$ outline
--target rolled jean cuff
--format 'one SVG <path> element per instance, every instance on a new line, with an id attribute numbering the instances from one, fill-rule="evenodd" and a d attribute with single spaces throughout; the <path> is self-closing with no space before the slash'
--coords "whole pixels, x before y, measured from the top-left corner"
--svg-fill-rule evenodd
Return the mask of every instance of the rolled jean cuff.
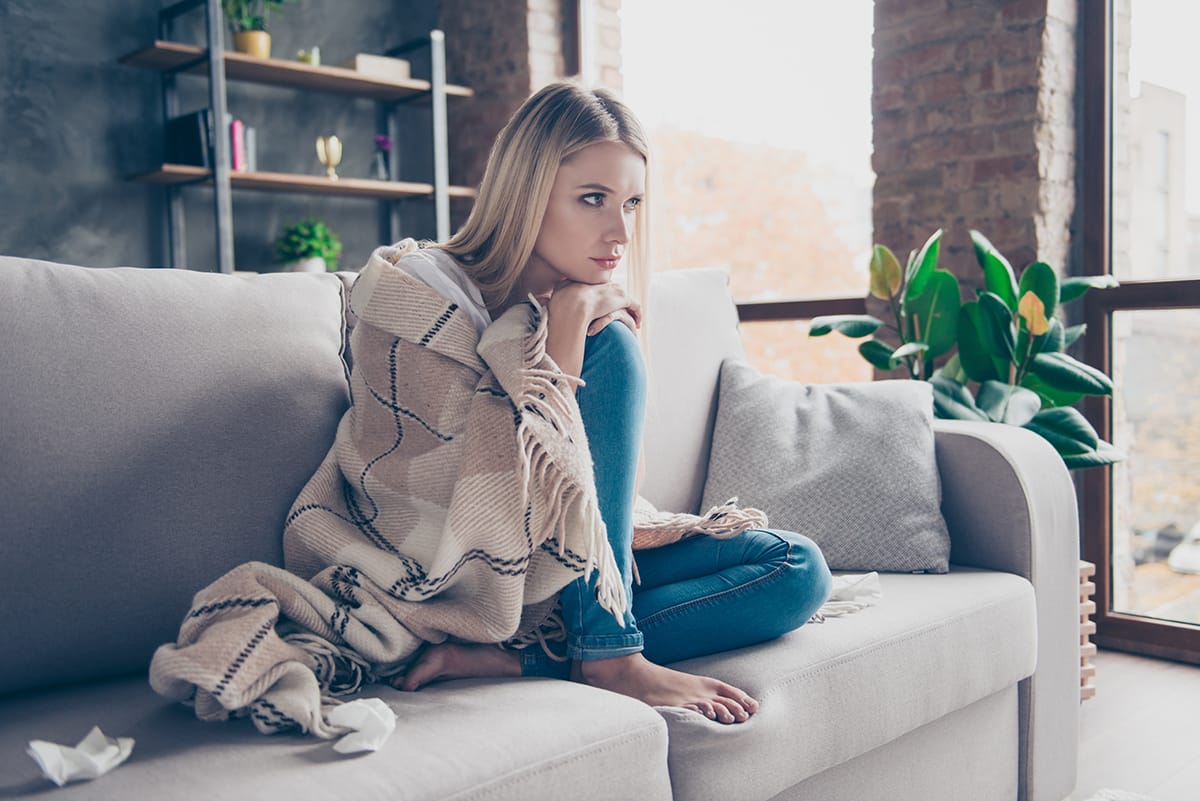
<path id="1" fill-rule="evenodd" d="M 551 658 L 539 647 L 535 645 L 521 651 L 521 676 L 526 677 L 542 677 L 564 679 L 569 678 L 571 664 L 569 660 L 559 661 Z"/>
<path id="2" fill-rule="evenodd" d="M 644 636 L 640 631 L 626 634 L 602 635 L 587 635 L 580 637 L 568 637 L 567 654 L 570 659 L 589 661 L 619 657 L 641 652 L 644 648 Z"/>

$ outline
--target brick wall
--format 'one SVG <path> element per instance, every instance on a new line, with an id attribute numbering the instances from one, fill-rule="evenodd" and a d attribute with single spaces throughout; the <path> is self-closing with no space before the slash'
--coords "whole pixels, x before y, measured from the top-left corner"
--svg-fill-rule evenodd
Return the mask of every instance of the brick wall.
<path id="1" fill-rule="evenodd" d="M 481 179 L 491 145 L 496 135 L 512 112 L 529 95 L 532 69 L 529 57 L 527 0 L 493 0 L 485 4 L 468 0 L 442 0 L 438 24 L 446 35 L 447 80 L 471 87 L 476 94 L 471 98 L 448 103 L 450 179 L 453 184 L 477 186 Z M 469 210 L 469 204 L 454 203 L 452 229 L 460 226 Z"/>
<path id="2" fill-rule="evenodd" d="M 476 187 L 481 179 L 491 144 L 511 114 L 533 91 L 564 76 L 564 5 L 576 0 L 442 0 L 438 24 L 446 34 L 448 81 L 469 86 L 476 92 L 473 98 L 449 103 L 449 146 L 452 183 Z M 587 0 L 594 25 L 594 37 L 591 46 L 593 82 L 621 89 L 619 0 Z M 452 228 L 461 225 L 470 209 L 469 203 L 455 202 L 452 207 Z"/>
<path id="3" fill-rule="evenodd" d="M 1018 271 L 1037 258 L 1064 272 L 1068 267 L 1070 226 L 1074 210 L 1075 143 L 1074 110 L 1076 5 L 1070 0 L 967 1 L 963 0 L 875 0 L 873 114 L 876 183 L 873 208 L 874 240 L 894 249 L 902 259 L 938 227 L 946 228 L 940 265 L 958 274 L 967 292 L 982 283 L 982 275 L 972 255 L 967 230 L 974 227 L 987 235 Z"/>

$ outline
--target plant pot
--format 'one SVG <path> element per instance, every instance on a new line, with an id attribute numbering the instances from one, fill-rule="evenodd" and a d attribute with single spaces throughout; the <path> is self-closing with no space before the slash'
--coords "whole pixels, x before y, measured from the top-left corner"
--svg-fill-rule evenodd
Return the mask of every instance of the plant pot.
<path id="1" fill-rule="evenodd" d="M 284 264 L 284 269 L 291 272 L 322 273 L 327 272 L 327 266 L 325 260 L 321 257 L 309 257 Z"/>
<path id="2" fill-rule="evenodd" d="M 270 58 L 270 52 L 271 40 L 268 32 L 259 30 L 234 31 L 234 47 L 236 51 L 259 58 L 266 59 Z"/>

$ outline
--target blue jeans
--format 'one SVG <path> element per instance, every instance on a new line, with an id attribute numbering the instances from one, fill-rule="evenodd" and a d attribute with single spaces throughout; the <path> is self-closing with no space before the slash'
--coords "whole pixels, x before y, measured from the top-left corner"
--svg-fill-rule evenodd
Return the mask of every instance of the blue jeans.
<path id="1" fill-rule="evenodd" d="M 643 652 L 649 660 L 661 664 L 759 643 L 796 629 L 809 619 L 830 594 L 831 576 L 818 547 L 808 538 L 791 532 L 763 529 L 748 530 L 726 540 L 699 536 L 659 548 L 638 551 L 639 586 L 632 583 L 633 502 L 644 415 L 646 388 L 645 369 L 635 337 L 622 323 L 612 323 L 586 341 L 582 375 L 587 384 L 576 392 L 592 456 L 600 510 L 630 603 L 621 623 L 595 601 L 595 577 L 576 580 L 562 590 L 563 617 L 567 633 L 567 656 L 574 660 L 597 660 Z M 522 675 L 566 677 L 570 663 L 555 662 L 534 646 L 522 652 Z"/>

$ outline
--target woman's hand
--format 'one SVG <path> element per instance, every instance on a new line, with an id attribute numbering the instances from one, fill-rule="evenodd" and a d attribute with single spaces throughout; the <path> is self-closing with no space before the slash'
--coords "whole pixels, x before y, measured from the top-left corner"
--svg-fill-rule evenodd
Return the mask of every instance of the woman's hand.
<path id="1" fill-rule="evenodd" d="M 623 287 L 617 283 L 587 284 L 564 280 L 553 292 L 549 301 L 549 315 L 552 322 L 556 315 L 575 321 L 588 319 L 587 334 L 593 335 L 613 321 L 620 321 L 636 333 L 640 326 L 642 311 L 640 305 L 630 298 Z"/>
<path id="2" fill-rule="evenodd" d="M 546 350 L 551 359 L 565 372 L 579 377 L 581 371 L 586 337 L 595 334 L 614 321 L 623 324 L 636 332 L 640 326 L 642 310 L 640 305 L 628 297 L 623 287 L 616 283 L 590 284 L 565 281 L 555 288 L 547 303 L 548 327 Z"/>

